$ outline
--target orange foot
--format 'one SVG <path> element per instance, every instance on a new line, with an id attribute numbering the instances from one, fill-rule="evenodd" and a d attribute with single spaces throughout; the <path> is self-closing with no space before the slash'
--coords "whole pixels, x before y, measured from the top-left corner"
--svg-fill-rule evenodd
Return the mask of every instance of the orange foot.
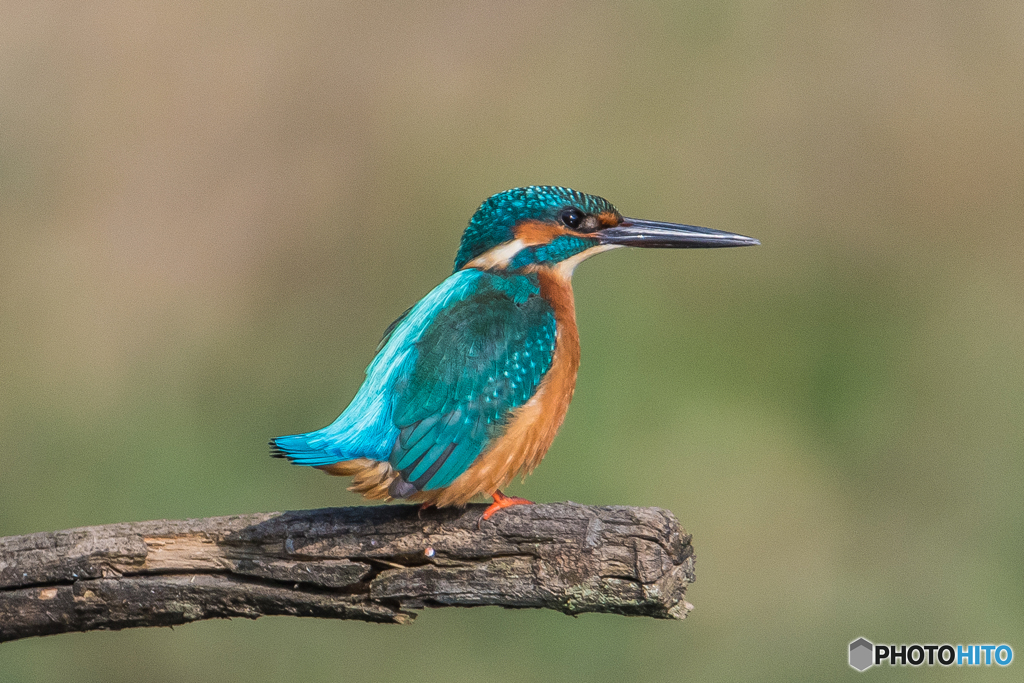
<path id="1" fill-rule="evenodd" d="M 526 505 L 533 504 L 533 502 L 522 498 L 505 496 L 500 490 L 496 490 L 492 495 L 494 501 L 484 512 L 481 519 L 478 523 L 478 529 L 483 520 L 489 520 L 495 513 L 502 509 L 517 505 Z"/>

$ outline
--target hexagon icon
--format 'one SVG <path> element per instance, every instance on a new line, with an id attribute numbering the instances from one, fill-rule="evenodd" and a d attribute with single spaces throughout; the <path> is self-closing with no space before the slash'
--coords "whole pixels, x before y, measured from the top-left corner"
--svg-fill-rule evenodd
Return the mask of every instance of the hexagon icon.
<path id="1" fill-rule="evenodd" d="M 873 644 L 862 637 L 850 643 L 849 648 L 849 665 L 861 672 L 873 665 Z"/>

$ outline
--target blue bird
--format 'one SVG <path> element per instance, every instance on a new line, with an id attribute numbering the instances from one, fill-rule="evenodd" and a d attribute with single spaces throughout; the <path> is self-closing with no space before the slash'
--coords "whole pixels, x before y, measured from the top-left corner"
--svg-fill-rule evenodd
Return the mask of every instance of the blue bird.
<path id="1" fill-rule="evenodd" d="M 500 492 L 517 474 L 527 475 L 539 464 L 560 428 L 573 395 L 580 355 L 571 278 L 575 266 L 595 254 L 621 247 L 699 248 L 757 245 L 757 239 L 701 227 L 625 218 L 605 199 L 563 187 L 533 186 L 508 190 L 486 199 L 464 230 L 453 273 L 389 326 L 354 400 L 332 424 L 312 432 L 274 438 L 270 443 L 273 455 L 335 475 L 352 476 L 352 489 L 370 499 L 407 499 L 437 506 L 463 506 L 481 493 L 494 499 L 483 518 L 507 506 L 529 502 Z"/>

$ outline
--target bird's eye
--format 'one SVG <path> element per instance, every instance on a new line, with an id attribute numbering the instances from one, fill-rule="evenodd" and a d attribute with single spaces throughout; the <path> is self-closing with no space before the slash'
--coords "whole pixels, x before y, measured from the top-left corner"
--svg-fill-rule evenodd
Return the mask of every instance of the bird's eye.
<path id="1" fill-rule="evenodd" d="M 568 227 L 576 230 L 581 224 L 585 214 L 575 207 L 570 207 L 562 211 L 559 217 L 562 223 Z"/>

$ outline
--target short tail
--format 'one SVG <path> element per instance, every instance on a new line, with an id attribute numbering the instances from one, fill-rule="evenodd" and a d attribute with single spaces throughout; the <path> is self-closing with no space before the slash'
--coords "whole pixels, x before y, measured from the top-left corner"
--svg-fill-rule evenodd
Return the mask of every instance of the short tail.
<path id="1" fill-rule="evenodd" d="M 404 488 L 393 489 L 392 484 L 397 480 L 404 484 L 388 462 L 357 456 L 349 456 L 313 447 L 308 440 L 309 434 L 301 434 L 273 438 L 269 443 L 272 457 L 286 458 L 294 464 L 315 467 L 335 476 L 351 476 L 354 480 L 348 490 L 362 493 L 366 498 L 388 500 L 394 497 L 405 497 L 416 490 L 408 491 Z"/>
<path id="2" fill-rule="evenodd" d="M 308 434 L 300 434 L 272 438 L 269 443 L 272 457 L 281 458 L 286 458 L 293 464 L 316 467 L 322 467 L 350 459 L 340 455 L 336 452 L 332 453 L 322 448 L 311 446 L 308 440 Z"/>

